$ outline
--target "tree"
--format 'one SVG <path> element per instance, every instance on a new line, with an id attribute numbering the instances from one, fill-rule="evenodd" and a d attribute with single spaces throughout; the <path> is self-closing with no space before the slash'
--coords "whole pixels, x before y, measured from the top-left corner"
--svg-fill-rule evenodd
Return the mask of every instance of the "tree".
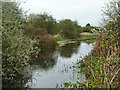
<path id="1" fill-rule="evenodd" d="M 90 27 L 90 23 L 89 23 L 85 25 L 87 26 L 85 27 Z"/>
<path id="2" fill-rule="evenodd" d="M 85 27 L 83 27 L 83 32 L 93 32 L 91 30 L 92 28 L 89 23 L 88 24 L 87 23 Z"/>
<path id="3" fill-rule="evenodd" d="M 108 25 L 111 21 L 118 21 L 118 20 L 120 17 L 120 12 L 119 14 L 120 10 L 120 1 L 118 0 L 110 0 L 112 1 L 108 1 L 102 11 L 103 11 L 103 17 L 102 24 L 103 26 Z M 105 25 L 103 25 L 103 24 L 104 24 Z"/>
<path id="4" fill-rule="evenodd" d="M 110 30 L 111 28 L 113 32 L 113 33 L 118 40 L 119 42 L 120 40 L 119 36 L 120 38 L 120 1 L 118 0 L 114 0 L 112 1 L 108 1 L 107 5 L 106 3 L 106 8 L 105 6 L 103 11 L 102 9 L 103 13 L 103 17 L 104 15 L 103 19 L 102 24 L 104 28 L 107 28 L 103 31 L 105 32 Z"/>
<path id="5" fill-rule="evenodd" d="M 25 19 L 24 19 L 22 10 L 20 9 L 18 3 L 8 2 L 3 2 L 2 5 L 2 74 L 3 84 L 4 86 L 6 81 L 8 83 L 15 81 L 16 81 L 17 77 L 20 76 L 21 76 L 24 66 L 26 66 L 30 58 L 29 56 L 32 50 L 32 45 L 30 41 L 24 34 L 24 25 Z"/>
<path id="6" fill-rule="evenodd" d="M 72 21 L 69 19 L 64 19 L 66 20 L 61 20 L 59 23 L 59 28 L 62 35 L 67 38 L 77 38 L 75 37 L 79 36 L 80 31 L 79 27 L 80 29 L 80 27 L 77 23 L 76 21 Z"/>
<path id="7" fill-rule="evenodd" d="M 29 30 L 33 29 L 31 30 L 37 29 L 41 29 L 45 30 L 48 34 L 56 34 L 58 32 L 57 27 L 57 23 L 55 19 L 50 15 L 46 13 L 42 13 L 44 14 L 31 14 L 28 16 L 28 20 L 26 25 L 26 29 Z"/>

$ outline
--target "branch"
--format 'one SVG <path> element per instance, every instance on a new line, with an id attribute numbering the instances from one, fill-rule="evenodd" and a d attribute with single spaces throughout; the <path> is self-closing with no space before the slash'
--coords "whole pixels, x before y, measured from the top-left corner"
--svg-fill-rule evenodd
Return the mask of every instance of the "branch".
<path id="1" fill-rule="evenodd" d="M 110 84 L 111 84 L 116 76 L 117 73 L 118 75 L 118 73 L 120 70 L 120 68 L 113 77 L 110 82 Z"/>

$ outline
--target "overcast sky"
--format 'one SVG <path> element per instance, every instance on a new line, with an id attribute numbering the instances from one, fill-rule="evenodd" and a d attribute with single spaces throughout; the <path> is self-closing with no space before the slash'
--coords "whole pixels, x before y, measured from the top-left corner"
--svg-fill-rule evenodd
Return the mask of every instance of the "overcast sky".
<path id="1" fill-rule="evenodd" d="M 41 13 L 46 12 L 52 15 L 54 15 L 52 16 L 58 20 L 65 19 L 77 20 L 78 22 L 81 26 L 85 26 L 88 22 L 89 23 L 94 26 L 99 25 L 99 22 L 101 17 L 102 11 L 101 12 L 103 5 L 104 7 L 104 4 L 105 0 L 27 0 L 26 3 L 21 4 L 21 6 L 25 11 L 28 10 L 29 10 L 28 13 Z"/>

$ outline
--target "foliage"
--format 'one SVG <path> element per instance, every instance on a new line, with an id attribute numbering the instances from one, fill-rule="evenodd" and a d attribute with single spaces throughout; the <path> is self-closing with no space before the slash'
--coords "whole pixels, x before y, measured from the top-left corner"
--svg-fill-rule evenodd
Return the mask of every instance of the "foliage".
<path id="1" fill-rule="evenodd" d="M 80 27 L 76 21 L 71 21 L 70 19 L 66 19 L 64 20 L 60 20 L 59 25 L 59 29 L 61 30 L 59 30 L 62 36 L 65 36 L 63 37 L 73 39 L 80 36 L 81 35 L 79 35 L 81 31 L 80 30 L 81 27 Z"/>
<path id="2" fill-rule="evenodd" d="M 65 85 L 60 87 L 69 88 L 117 88 L 119 87 L 118 74 L 120 71 L 120 65 L 119 63 L 120 59 L 119 54 L 120 44 L 119 46 L 120 41 L 119 41 L 114 29 L 116 29 L 118 28 L 117 23 L 114 23 L 114 25 L 111 24 L 107 32 L 108 33 L 103 33 L 97 38 L 96 43 L 94 48 L 88 56 L 87 56 L 83 59 L 84 61 L 80 64 L 81 68 L 81 72 L 87 73 L 86 74 L 87 81 L 83 84 L 77 81 L 76 83 L 70 83 L 70 82 L 63 84 Z M 111 27 L 112 29 L 112 30 L 110 29 Z"/>
<path id="3" fill-rule="evenodd" d="M 78 81 L 76 81 L 76 83 L 67 82 L 63 84 L 65 85 L 60 85 L 60 87 L 57 83 L 57 88 L 71 88 L 69 89 L 74 90 L 76 88 L 87 88 L 85 84 L 83 84 Z"/>
<path id="4" fill-rule="evenodd" d="M 91 30 L 95 27 L 90 26 L 89 22 L 88 25 L 87 23 L 85 27 L 82 27 L 82 31 L 85 32 L 91 32 L 92 34 L 92 31 Z"/>
<path id="5" fill-rule="evenodd" d="M 56 36 L 58 37 L 54 37 L 56 41 L 61 41 L 65 40 L 65 38 L 61 36 Z"/>
<path id="6" fill-rule="evenodd" d="M 87 79 L 84 85 L 86 86 L 84 87 L 91 88 L 119 88 L 119 82 L 120 62 L 119 64 L 120 58 L 120 32 L 119 34 L 120 26 L 120 14 L 118 13 L 117 13 L 120 9 L 120 2 L 111 1 L 106 9 L 105 15 L 107 15 L 107 17 L 110 17 L 106 19 L 110 21 L 106 23 L 103 29 L 101 29 L 101 35 L 97 38 L 96 43 L 94 48 L 89 55 L 84 58 L 83 60 L 84 60 L 81 65 L 81 72 L 87 73 L 86 74 Z M 78 86 L 82 84 L 74 83 L 76 84 L 67 83 L 63 86 L 66 87 L 73 87 L 73 85 L 78 88 L 79 88 Z M 115 18 L 114 16 L 115 13 Z M 113 15 L 113 19 L 112 17 Z M 111 20 L 112 18 L 112 22 Z M 112 7 L 109 7 L 110 6 Z M 111 12 L 113 13 L 110 13 Z"/>
<path id="7" fill-rule="evenodd" d="M 117 19 L 112 19 L 114 20 L 106 24 L 104 28 L 101 30 L 101 34 L 96 41 L 96 44 L 93 51 L 85 58 L 84 57 L 85 62 L 82 63 L 82 68 L 81 70 L 85 72 L 87 75 L 87 79 L 88 87 L 92 87 L 105 88 L 117 88 L 119 87 L 118 74 L 120 71 L 119 67 L 120 65 L 119 63 L 120 59 L 120 51 L 119 53 L 120 46 L 120 42 L 119 31 L 120 25 L 119 21 L 120 21 L 118 17 L 115 18 Z M 111 15 L 110 17 L 109 12 L 107 12 L 104 14 L 109 13 L 107 14 L 111 19 Z M 112 2 L 109 4 L 113 4 L 116 2 Z M 109 8 L 107 8 L 107 10 L 112 10 Z M 120 15 L 118 14 L 117 14 L 118 16 Z M 120 8 L 119 6 L 118 8 Z"/>
<path id="8" fill-rule="evenodd" d="M 23 14 L 22 10 L 19 8 L 19 4 L 18 3 L 8 2 L 10 3 L 6 2 L 3 2 L 2 5 L 2 9 L 3 7 L 2 12 L 2 71 L 3 87 L 6 81 L 7 82 L 11 82 L 15 81 L 16 77 L 21 76 L 24 66 L 26 66 L 30 58 L 29 56 L 31 52 L 32 54 L 33 49 L 32 48 L 32 43 L 33 41 L 29 39 L 25 36 L 24 35 L 24 28 L 23 30 L 25 20 Z"/>
<path id="9" fill-rule="evenodd" d="M 119 11 L 120 13 L 120 7 L 119 9 L 120 5 L 120 1 L 118 0 L 110 0 L 109 2 L 109 0 L 105 3 L 105 7 L 104 5 L 102 12 L 103 10 L 103 18 L 101 22 L 102 26 L 106 26 L 107 25 L 112 21 L 116 21 L 120 18 L 119 15 L 120 17 Z"/>
<path id="10" fill-rule="evenodd" d="M 54 37 L 48 34 L 46 34 L 48 33 L 43 30 L 37 29 L 38 30 L 33 30 L 27 33 L 27 36 L 33 40 L 35 40 L 37 43 L 34 44 L 34 48 L 35 46 L 39 51 L 39 49 L 42 50 L 47 49 L 51 49 L 55 48 L 57 44 L 54 38 L 52 38 Z"/>
<path id="11" fill-rule="evenodd" d="M 53 16 L 46 13 L 42 13 L 44 14 L 31 14 L 28 16 L 26 25 L 26 29 L 29 33 L 30 30 L 41 29 L 46 31 L 47 33 L 52 35 L 58 33 L 57 27 L 57 23 L 56 20 L 52 17 Z"/>
<path id="12" fill-rule="evenodd" d="M 120 71 L 118 62 L 120 58 L 117 56 L 119 55 L 118 50 L 120 48 L 118 44 L 119 40 L 118 42 L 115 38 L 111 37 L 110 36 L 108 40 L 108 37 L 101 36 L 101 37 L 97 39 L 99 40 L 97 40 L 96 45 L 94 49 L 91 53 L 91 54 L 84 59 L 86 60 L 83 64 L 84 67 L 81 70 L 86 72 L 87 76 L 88 82 L 90 85 L 90 86 L 94 86 L 94 85 L 100 88 L 108 88 L 113 87 L 111 88 L 116 88 L 118 84 L 118 77 L 117 75 L 119 71 Z M 107 42 L 106 40 L 107 38 Z"/>

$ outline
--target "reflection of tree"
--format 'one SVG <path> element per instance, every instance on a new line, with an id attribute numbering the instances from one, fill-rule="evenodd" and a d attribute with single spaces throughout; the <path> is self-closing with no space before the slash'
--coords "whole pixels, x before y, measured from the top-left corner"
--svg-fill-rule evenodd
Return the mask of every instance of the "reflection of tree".
<path id="1" fill-rule="evenodd" d="M 35 58 L 35 57 L 31 60 L 30 64 L 33 65 L 39 65 L 40 68 L 43 69 L 47 70 L 48 69 L 53 67 L 56 63 L 57 59 L 56 58 L 58 57 L 53 57 L 54 50 L 44 50 L 46 51 L 41 51 L 38 56 L 38 57 Z"/>
<path id="2" fill-rule="evenodd" d="M 67 57 L 71 58 L 69 57 L 71 57 L 73 53 L 77 53 L 78 52 L 78 48 L 80 44 L 81 43 L 69 43 L 71 44 L 67 44 L 64 46 L 60 47 L 60 56 Z"/>

